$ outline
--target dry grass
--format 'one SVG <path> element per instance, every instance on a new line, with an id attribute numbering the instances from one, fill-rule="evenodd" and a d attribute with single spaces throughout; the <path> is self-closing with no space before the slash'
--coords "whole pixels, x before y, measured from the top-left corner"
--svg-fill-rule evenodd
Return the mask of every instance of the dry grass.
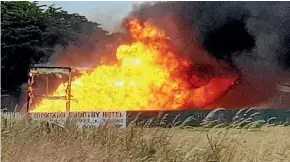
<path id="1" fill-rule="evenodd" d="M 167 161 L 200 162 L 290 162 L 290 128 L 279 126 L 266 126 L 256 129 L 218 128 L 194 128 L 190 129 L 172 128 L 139 128 L 131 126 L 125 129 L 115 128 L 109 128 L 105 126 L 98 128 L 91 128 L 79 129 L 69 126 L 65 128 L 53 128 L 49 133 L 41 123 L 32 123 L 28 121 L 18 121 L 20 122 L 8 123 L 7 127 L 1 129 L 2 134 L 1 139 L 1 149 L 2 155 L 1 160 L 4 162 L 49 162 L 60 162 L 64 161 L 69 162 L 79 162 L 100 161 L 109 162 L 118 161 L 122 162 L 131 161 L 158 161 L 163 162 Z"/>

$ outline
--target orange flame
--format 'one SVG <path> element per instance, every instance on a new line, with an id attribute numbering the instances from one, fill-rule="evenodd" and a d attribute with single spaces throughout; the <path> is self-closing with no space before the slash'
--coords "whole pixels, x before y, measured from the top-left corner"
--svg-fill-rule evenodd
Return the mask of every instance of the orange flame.
<path id="1" fill-rule="evenodd" d="M 128 22 L 128 25 L 133 39 L 136 41 L 131 44 L 119 46 L 116 56 L 120 63 L 111 66 L 103 65 L 96 67 L 92 73 L 85 73 L 81 76 L 73 80 L 71 91 L 73 98 L 71 102 L 71 111 L 103 111 L 162 110 L 176 110 L 186 106 L 197 108 L 203 107 L 213 102 L 227 91 L 233 84 L 236 79 L 222 76 L 213 76 L 208 79 L 201 77 L 190 72 L 193 63 L 189 60 L 178 57 L 177 53 L 173 50 L 169 40 L 166 36 L 165 32 L 153 26 L 147 22 L 142 23 L 135 19 Z M 59 100 L 54 100 L 44 99 L 31 111 L 36 112 L 65 112 L 65 101 Z M 61 84 L 52 95 L 64 95 L 65 89 L 65 85 Z"/>

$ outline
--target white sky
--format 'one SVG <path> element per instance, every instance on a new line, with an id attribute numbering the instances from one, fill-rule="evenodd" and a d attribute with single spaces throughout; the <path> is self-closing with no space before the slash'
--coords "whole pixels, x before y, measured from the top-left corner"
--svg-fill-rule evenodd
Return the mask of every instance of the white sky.
<path id="1" fill-rule="evenodd" d="M 131 1 L 39 1 L 39 4 L 49 5 L 54 4 L 58 7 L 62 7 L 62 8 L 70 13 L 78 13 L 83 16 L 86 16 L 90 21 L 94 21 L 100 23 L 105 30 L 112 31 L 115 27 L 115 26 L 119 24 L 124 17 L 127 16 L 132 9 L 132 5 L 136 3 L 141 3 L 141 1 L 137 2 Z"/>

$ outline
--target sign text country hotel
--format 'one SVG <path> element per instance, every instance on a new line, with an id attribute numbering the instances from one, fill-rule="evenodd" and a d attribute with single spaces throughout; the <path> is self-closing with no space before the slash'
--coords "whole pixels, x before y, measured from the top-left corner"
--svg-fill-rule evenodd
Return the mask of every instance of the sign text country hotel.
<path id="1" fill-rule="evenodd" d="M 127 115 L 126 114 L 125 112 L 69 112 L 69 117 L 72 118 L 76 118 L 74 119 L 81 118 L 97 118 L 101 117 L 106 118 L 123 118 Z M 50 113 L 46 113 L 40 112 L 42 113 L 30 113 L 32 118 L 37 119 L 41 118 L 42 119 L 58 119 L 65 118 L 65 112 Z"/>
<path id="2" fill-rule="evenodd" d="M 103 123 L 107 122 L 107 123 L 119 125 L 123 128 L 127 127 L 126 126 L 126 121 L 127 117 L 126 116 L 126 112 L 69 112 L 69 118 L 74 120 L 77 121 L 77 125 L 80 126 L 98 126 Z M 35 120 L 43 120 L 54 121 L 61 124 L 64 124 L 66 117 L 66 113 L 65 112 L 51 113 L 45 113 L 41 112 L 43 113 L 30 113 L 31 118 Z"/>

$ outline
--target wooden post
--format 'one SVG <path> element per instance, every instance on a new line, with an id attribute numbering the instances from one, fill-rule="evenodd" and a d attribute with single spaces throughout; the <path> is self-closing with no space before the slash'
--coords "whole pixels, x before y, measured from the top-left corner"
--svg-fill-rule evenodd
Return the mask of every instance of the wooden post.
<path id="1" fill-rule="evenodd" d="M 28 85 L 27 90 L 27 98 L 26 111 L 27 115 L 28 114 L 30 109 L 30 104 L 33 96 L 32 95 L 32 86 L 33 78 L 33 74 L 29 73 Z"/>
<path id="2" fill-rule="evenodd" d="M 68 119 L 70 110 L 71 93 L 71 85 L 72 73 L 71 75 L 72 71 L 70 68 L 68 78 L 68 83 L 66 95 L 66 119 Z"/>

